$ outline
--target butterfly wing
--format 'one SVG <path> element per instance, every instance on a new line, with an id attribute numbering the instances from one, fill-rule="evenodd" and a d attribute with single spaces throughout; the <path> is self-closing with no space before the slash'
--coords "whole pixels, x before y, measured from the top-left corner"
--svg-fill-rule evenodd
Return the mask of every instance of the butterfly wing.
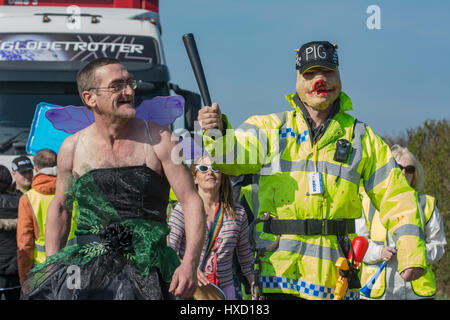
<path id="1" fill-rule="evenodd" d="M 183 114 L 184 105 L 185 101 L 183 97 L 178 95 L 176 96 L 158 96 L 150 100 L 144 100 L 136 109 L 136 117 L 149 121 L 155 122 L 161 125 L 167 125 L 171 124 L 179 117 Z"/>

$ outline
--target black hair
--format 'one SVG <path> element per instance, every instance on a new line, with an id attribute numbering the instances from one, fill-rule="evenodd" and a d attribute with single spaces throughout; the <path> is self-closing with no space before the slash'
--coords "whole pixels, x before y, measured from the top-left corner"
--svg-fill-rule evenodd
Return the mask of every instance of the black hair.
<path id="1" fill-rule="evenodd" d="M 3 166 L 5 165 L 0 165 L 0 192 L 5 192 L 11 187 L 12 181 L 13 180 L 10 172 L 7 167 Z"/>

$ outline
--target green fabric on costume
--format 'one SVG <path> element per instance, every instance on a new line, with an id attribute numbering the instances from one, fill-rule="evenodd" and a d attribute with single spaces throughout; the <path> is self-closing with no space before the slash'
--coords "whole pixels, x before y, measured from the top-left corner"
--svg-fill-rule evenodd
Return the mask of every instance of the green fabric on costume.
<path id="1" fill-rule="evenodd" d="M 166 224 L 152 220 L 134 219 L 123 220 L 95 182 L 92 174 L 89 172 L 72 182 L 65 207 L 72 208 L 77 220 L 76 235 L 83 235 L 92 234 L 97 235 L 108 226 L 115 223 L 128 228 L 132 231 L 132 251 L 122 254 L 146 277 L 151 268 L 157 267 L 165 282 L 170 282 L 174 271 L 181 264 L 174 250 L 166 245 L 166 238 L 170 231 Z M 84 265 L 96 257 L 108 253 L 103 243 L 93 242 L 84 245 L 76 244 L 64 248 L 48 258 L 45 262 L 33 268 L 30 272 L 35 273 L 33 282 L 38 285 L 48 271 L 52 264 L 56 263 L 66 265 Z M 77 205 L 82 202 L 82 206 Z"/>

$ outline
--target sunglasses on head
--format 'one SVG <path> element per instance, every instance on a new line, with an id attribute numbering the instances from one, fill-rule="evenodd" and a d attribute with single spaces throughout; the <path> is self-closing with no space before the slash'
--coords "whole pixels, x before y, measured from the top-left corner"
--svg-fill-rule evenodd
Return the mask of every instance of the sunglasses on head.
<path id="1" fill-rule="evenodd" d="M 404 169 L 406 173 L 411 174 L 415 173 L 415 167 L 413 165 L 409 165 L 405 167 L 403 167 L 403 166 L 399 164 L 399 168 L 403 171 Z"/>
<path id="2" fill-rule="evenodd" d="M 210 166 L 204 165 L 196 165 L 195 169 L 196 168 L 199 171 L 203 173 L 209 172 L 207 171 L 210 170 L 213 172 L 219 172 L 219 170 L 212 168 L 212 166 L 208 165 Z"/>

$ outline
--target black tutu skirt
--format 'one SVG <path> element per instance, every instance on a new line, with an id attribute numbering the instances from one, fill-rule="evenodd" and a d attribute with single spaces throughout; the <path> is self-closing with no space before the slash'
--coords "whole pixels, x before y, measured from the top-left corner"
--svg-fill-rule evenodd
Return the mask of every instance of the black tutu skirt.
<path id="1" fill-rule="evenodd" d="M 167 246 L 166 238 L 170 231 L 165 221 L 165 210 L 167 205 L 169 187 L 159 175 L 145 166 L 108 169 L 96 169 L 85 174 L 72 184 L 66 206 L 73 209 L 77 224 L 76 239 L 90 239 L 64 248 L 48 258 L 45 262 L 33 268 L 22 285 L 21 299 L 74 300 L 127 300 L 146 299 L 150 300 L 173 299 L 168 290 L 173 272 L 181 264 L 174 250 Z M 148 201 L 155 205 L 155 199 L 167 199 L 158 204 L 159 210 L 146 210 Z M 150 193 L 154 198 L 147 201 L 144 197 Z M 154 192 L 148 192 L 149 187 Z"/>

